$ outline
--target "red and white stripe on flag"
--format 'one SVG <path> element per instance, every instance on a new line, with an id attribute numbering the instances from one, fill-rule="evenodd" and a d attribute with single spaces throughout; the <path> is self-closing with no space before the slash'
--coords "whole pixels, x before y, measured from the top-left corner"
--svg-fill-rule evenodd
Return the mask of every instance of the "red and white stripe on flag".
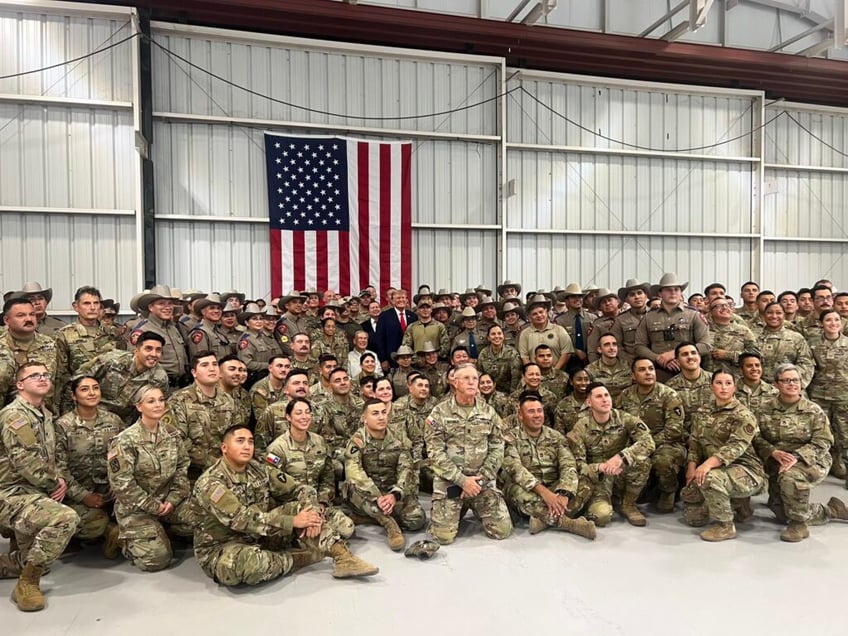
<path id="1" fill-rule="evenodd" d="M 343 295 L 354 294 L 371 283 L 381 292 L 390 286 L 410 289 L 412 275 L 412 212 L 411 167 L 412 144 L 408 142 L 377 142 L 348 139 L 339 139 L 347 144 L 347 179 L 349 231 L 279 230 L 270 225 L 272 293 L 275 297 L 287 291 L 311 288 L 336 290 Z"/>

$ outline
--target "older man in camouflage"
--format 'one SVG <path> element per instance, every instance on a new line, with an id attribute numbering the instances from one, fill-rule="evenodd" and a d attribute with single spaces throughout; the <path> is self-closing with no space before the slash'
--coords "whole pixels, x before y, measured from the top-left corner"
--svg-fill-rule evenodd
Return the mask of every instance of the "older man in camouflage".
<path id="1" fill-rule="evenodd" d="M 401 528 L 414 531 L 423 527 L 426 520 L 425 513 L 418 500 L 416 466 L 411 453 L 411 443 L 402 432 L 389 427 L 387 405 L 373 397 L 365 403 L 362 418 L 363 426 L 354 432 L 345 450 L 346 496 L 354 512 L 371 518 L 386 530 L 388 546 L 396 552 L 404 548 L 405 540 Z"/>
<path id="2" fill-rule="evenodd" d="M 463 507 L 467 505 L 481 521 L 488 537 L 496 539 L 505 539 L 512 533 L 512 522 L 504 499 L 494 485 L 504 457 L 504 444 L 501 419 L 491 406 L 477 399 L 478 389 L 478 373 L 472 364 L 462 364 L 455 370 L 455 393 L 437 405 L 427 419 L 424 432 L 425 443 L 435 476 L 434 480 L 430 532 L 440 544 L 448 544 L 454 541 L 459 528 Z"/>
<path id="3" fill-rule="evenodd" d="M 62 553 L 79 526 L 80 516 L 71 508 L 62 504 L 67 491 L 67 484 L 56 462 L 55 434 L 51 414 L 44 406 L 44 401 L 52 387 L 47 367 L 38 363 L 24 363 L 18 369 L 16 379 L 17 398 L 0 412 L 0 526 L 14 531 L 18 549 L 0 557 L 0 578 L 19 578 L 11 597 L 21 611 L 37 611 L 44 608 L 45 601 L 39 585 L 42 574 Z"/>
<path id="4" fill-rule="evenodd" d="M 538 395 L 528 393 L 521 397 L 518 412 L 519 427 L 505 435 L 506 447 L 502 473 L 505 498 L 510 507 L 530 519 L 530 533 L 535 534 L 548 527 L 573 533 L 591 540 L 595 539 L 595 527 L 594 523 L 576 515 L 574 508 L 578 479 L 576 463 L 564 436 L 555 430 L 544 425 L 545 416 L 544 407 Z"/>
<path id="5" fill-rule="evenodd" d="M 14 365 L 4 373 L 0 373 L 0 378 L 3 382 L 1 399 L 8 403 L 14 396 L 14 370 L 28 362 L 36 362 L 46 366 L 51 377 L 55 376 L 57 366 L 56 355 L 56 346 L 53 338 L 37 332 L 37 321 L 35 309 L 29 299 L 13 294 L 3 305 L 3 318 L 6 328 L 0 335 L 0 359 L 9 362 L 14 361 Z M 54 387 L 51 382 L 49 393 L 43 402 L 51 411 L 55 411 L 55 396 Z"/>

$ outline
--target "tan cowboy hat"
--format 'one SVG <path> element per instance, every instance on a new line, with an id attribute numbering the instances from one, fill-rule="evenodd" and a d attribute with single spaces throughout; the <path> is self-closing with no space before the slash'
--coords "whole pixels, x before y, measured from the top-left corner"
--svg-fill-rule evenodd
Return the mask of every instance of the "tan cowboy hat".
<path id="1" fill-rule="evenodd" d="M 582 288 L 583 294 L 584 296 L 599 291 L 600 288 L 596 285 L 592 284 L 588 284 L 590 285 L 587 285 Z"/>
<path id="2" fill-rule="evenodd" d="M 450 307 L 442 303 L 438 302 L 435 302 L 432 307 L 433 313 L 434 315 L 436 311 L 440 310 L 444 310 L 448 312 L 449 315 L 452 311 L 452 307 Z"/>
<path id="3" fill-rule="evenodd" d="M 107 298 L 101 301 L 101 306 L 105 314 L 106 313 L 112 313 L 116 314 L 119 313 L 120 307 L 120 303 L 116 303 L 114 299 Z"/>
<path id="4" fill-rule="evenodd" d="M 480 293 L 476 290 L 471 288 L 467 288 L 465 292 L 459 295 L 460 301 L 463 305 L 466 303 L 466 299 L 472 296 L 476 296 L 478 298 L 478 302 L 481 298 Z"/>
<path id="5" fill-rule="evenodd" d="M 417 305 L 422 297 L 433 297 L 433 293 L 428 285 L 422 285 L 418 287 L 418 291 L 413 297 L 413 304 Z"/>
<path id="6" fill-rule="evenodd" d="M 541 294 L 545 296 L 552 302 L 557 302 L 560 296 L 565 290 L 561 286 L 557 285 L 552 290 L 548 291 L 544 291 L 534 292 Z"/>
<path id="7" fill-rule="evenodd" d="M 180 296 L 174 293 L 169 286 L 159 284 L 154 286 L 149 292 L 143 294 L 136 299 L 136 305 L 140 312 L 149 312 L 149 306 L 152 302 L 163 299 L 172 300 L 181 300 Z"/>
<path id="8" fill-rule="evenodd" d="M 196 301 L 193 310 L 199 314 L 206 307 L 214 305 L 218 305 L 223 311 L 224 305 L 218 293 L 212 293 Z"/>
<path id="9" fill-rule="evenodd" d="M 574 296 L 583 296 L 584 292 L 581 288 L 579 284 L 575 283 L 569 283 L 563 291 L 559 294 L 558 299 L 563 300 L 569 297 Z"/>
<path id="10" fill-rule="evenodd" d="M 280 298 L 278 302 L 278 308 L 284 309 L 286 304 L 292 300 L 298 298 L 305 302 L 308 298 L 300 292 L 295 290 L 292 290 Z"/>
<path id="11" fill-rule="evenodd" d="M 249 318 L 253 316 L 259 315 L 264 318 L 267 314 L 266 309 L 262 309 L 254 301 L 246 305 L 243 311 L 239 314 L 237 319 L 240 324 L 244 325 Z"/>
<path id="12" fill-rule="evenodd" d="M 462 320 L 469 319 L 477 319 L 477 313 L 474 308 L 469 307 L 465 307 L 461 313 Z"/>
<path id="13" fill-rule="evenodd" d="M 492 290 L 483 286 L 484 285 L 480 284 L 475 289 L 479 296 L 492 296 Z"/>
<path id="14" fill-rule="evenodd" d="M 501 306 L 499 314 L 499 317 L 503 320 L 506 313 L 509 312 L 516 312 L 522 320 L 526 320 L 526 315 L 520 303 L 513 300 L 505 300 Z"/>
<path id="15" fill-rule="evenodd" d="M 635 279 L 628 279 L 623 287 L 618 289 L 618 297 L 622 302 L 626 302 L 626 298 L 629 293 L 634 290 L 641 289 L 645 292 L 646 296 L 651 296 L 651 288 L 650 284 L 641 282 L 634 278 Z"/>
<path id="16" fill-rule="evenodd" d="M 53 296 L 53 292 L 52 288 L 43 289 L 39 282 L 25 282 L 20 291 L 18 291 L 16 295 L 25 296 L 35 295 L 39 294 L 44 296 L 47 304 L 51 302 Z"/>
<path id="17" fill-rule="evenodd" d="M 229 301 L 232 298 L 237 298 L 238 300 L 239 307 L 244 304 L 246 295 L 242 293 L 235 290 L 229 290 L 220 294 L 222 302 L 226 304 L 230 304 Z"/>
<path id="18" fill-rule="evenodd" d="M 528 299 L 527 306 L 527 311 L 530 312 L 535 306 L 540 305 L 545 307 L 545 309 L 550 309 L 551 303 L 549 298 L 542 294 L 536 294 Z"/>
<path id="19" fill-rule="evenodd" d="M 651 287 L 651 296 L 658 296 L 661 289 L 665 287 L 680 287 L 683 292 L 688 285 L 688 281 L 681 283 L 678 279 L 676 273 L 664 273 L 658 284 Z"/>
<path id="20" fill-rule="evenodd" d="M 496 307 L 498 306 L 498 303 L 489 296 L 483 296 L 478 304 L 477 308 L 482 310 L 483 306 L 492 305 Z"/>
<path id="21" fill-rule="evenodd" d="M 307 288 L 300 292 L 301 296 L 308 299 L 308 297 L 312 296 L 316 296 L 321 297 L 317 289 L 318 288 Z M 360 296 L 362 293 L 360 291 Z"/>
<path id="22" fill-rule="evenodd" d="M 402 345 L 396 352 L 391 353 L 391 358 L 396 361 L 398 357 L 403 356 L 411 356 L 416 355 L 412 348 L 406 345 Z"/>
<path id="23" fill-rule="evenodd" d="M 599 288 L 597 291 L 597 295 L 594 301 L 594 307 L 597 308 L 601 301 L 607 298 L 612 297 L 617 298 L 617 294 L 611 290 L 606 288 Z"/>
<path id="24" fill-rule="evenodd" d="M 132 311 L 137 314 L 141 314 L 146 317 L 149 313 L 147 311 L 143 311 L 139 308 L 137 303 L 139 299 L 151 290 L 145 290 L 135 295 L 130 299 L 129 305 Z"/>
<path id="25" fill-rule="evenodd" d="M 515 289 L 517 294 L 521 294 L 522 287 L 520 283 L 514 282 L 508 279 L 503 281 L 503 283 L 497 286 L 496 289 L 498 295 L 503 297 L 505 289 L 511 287 Z"/>
<path id="26" fill-rule="evenodd" d="M 438 348 L 435 347 L 431 341 L 427 341 L 414 353 L 418 354 L 434 352 L 438 352 Z"/>
<path id="27" fill-rule="evenodd" d="M 191 288 L 193 289 L 184 290 L 182 294 L 182 300 L 190 303 L 206 296 L 207 295 L 205 292 Z"/>
<path id="28" fill-rule="evenodd" d="M 434 294 L 434 298 L 437 299 L 445 297 L 451 298 L 453 297 L 453 293 L 445 288 L 441 288 Z"/>

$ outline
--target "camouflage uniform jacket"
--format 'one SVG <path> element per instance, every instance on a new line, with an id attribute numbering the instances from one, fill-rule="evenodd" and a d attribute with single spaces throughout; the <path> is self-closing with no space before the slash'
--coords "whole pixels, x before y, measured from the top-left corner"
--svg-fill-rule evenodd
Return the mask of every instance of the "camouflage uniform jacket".
<path id="1" fill-rule="evenodd" d="M 765 479 L 765 471 L 752 445 L 752 441 L 758 432 L 757 420 L 752 413 L 734 398 L 727 406 L 718 406 L 714 399 L 709 405 L 703 407 L 693 414 L 692 429 L 688 445 L 689 452 L 688 461 L 699 465 L 709 458 L 714 456 L 718 458 L 725 467 L 734 464 L 742 465 L 753 474 Z"/>
<path id="2" fill-rule="evenodd" d="M 558 396 L 542 384 L 536 389 L 529 389 L 523 383 L 508 396 L 509 400 L 508 407 L 508 414 L 512 414 L 517 413 L 519 405 L 519 399 L 521 394 L 526 391 L 534 391 L 538 393 L 542 400 L 543 405 L 545 409 L 548 420 L 552 419 L 559 400 Z"/>
<path id="3" fill-rule="evenodd" d="M 431 396 L 426 399 L 423 404 L 419 405 L 408 395 L 393 403 L 391 411 L 390 425 L 401 431 L 410 441 L 412 445 L 412 459 L 417 463 L 422 460 L 424 453 L 424 437 L 423 432 L 426 419 L 436 404 L 436 399 Z"/>
<path id="4" fill-rule="evenodd" d="M 113 441 L 107 457 L 109 481 L 116 498 L 115 511 L 118 518 L 135 514 L 146 514 L 156 516 L 161 503 L 171 503 L 175 508 L 190 496 L 190 486 L 187 474 L 189 459 L 183 450 L 181 435 L 177 429 L 163 422 L 159 423 L 157 433 L 150 434 L 139 419 L 135 424 L 121 432 Z"/>
<path id="5" fill-rule="evenodd" d="M 623 411 L 613 409 L 610 414 L 610 419 L 605 423 L 599 423 L 595 420 L 591 409 L 586 409 L 578 417 L 574 426 L 567 436 L 580 472 L 597 470 L 597 465 L 603 463 L 617 454 L 621 454 L 628 465 L 647 461 L 655 449 L 655 443 L 646 424 L 640 419 Z"/>
<path id="6" fill-rule="evenodd" d="M 682 400 L 676 391 L 660 383 L 656 383 L 648 394 L 643 395 L 638 392 L 638 386 L 634 385 L 623 391 L 615 402 L 616 408 L 637 417 L 648 426 L 656 446 L 671 444 L 683 445 L 684 441 L 684 412 Z"/>
<path id="7" fill-rule="evenodd" d="M 242 386 L 236 386 L 229 394 L 234 403 L 234 407 L 233 424 L 249 425 L 252 412 L 252 406 L 249 392 Z"/>
<path id="8" fill-rule="evenodd" d="M 478 370 L 482 373 L 488 373 L 492 378 L 495 384 L 496 390 L 506 393 L 512 392 L 519 386 L 522 375 L 522 364 L 518 351 L 511 346 L 504 344 L 499 352 L 495 352 L 491 345 L 479 352 L 476 364 Z"/>
<path id="9" fill-rule="evenodd" d="M 287 429 L 268 446 L 266 456 L 266 469 L 273 484 L 278 473 L 283 472 L 290 476 L 298 486 L 307 486 L 316 490 L 318 503 L 330 506 L 335 494 L 335 478 L 329 447 L 321 436 L 308 431 L 306 441 L 302 444 L 295 441 Z M 282 493 L 272 487 L 272 495 L 277 502 L 281 504 L 295 500 L 296 491 Z"/>
<path id="10" fill-rule="evenodd" d="M 434 319 L 425 324 L 419 320 L 409 324 L 403 336 L 401 344 L 411 347 L 413 351 L 418 351 L 422 349 L 425 343 L 429 342 L 438 348 L 438 353 L 440 358 L 447 358 L 450 353 L 450 340 L 446 326 Z"/>
<path id="11" fill-rule="evenodd" d="M 328 354 L 334 355 L 338 362 L 339 366 L 346 367 L 349 351 L 349 344 L 347 339 L 343 332 L 339 330 L 336 331 L 331 342 L 328 342 L 325 334 L 319 329 L 311 333 L 311 343 L 312 341 L 311 356 L 317 361 L 321 355 Z"/>
<path id="12" fill-rule="evenodd" d="M 815 371 L 808 389 L 809 396 L 816 400 L 829 400 L 843 402 L 848 402 L 848 337 L 842 335 L 836 340 L 825 339 L 823 331 L 808 341 L 815 361 Z"/>
<path id="13" fill-rule="evenodd" d="M 106 330 L 102 326 L 86 327 L 77 322 L 63 327 L 56 334 L 55 340 L 56 354 L 56 373 L 54 377 L 55 390 L 58 400 L 70 404 L 70 396 L 65 393 L 68 384 L 75 375 L 81 366 L 95 358 L 99 355 L 115 349 L 114 342 Z"/>
<path id="14" fill-rule="evenodd" d="M 55 342 L 52 338 L 40 333 L 33 334 L 33 338 L 28 344 L 14 339 L 8 329 L 4 329 L 0 336 L 0 350 L 5 350 L 6 354 L 1 357 L 10 363 L 13 359 L 15 364 L 14 368 L 4 374 L 7 382 L 4 388 L 4 395 L 0 397 L 4 402 L 9 401 L 14 397 L 15 387 L 15 374 L 20 366 L 27 362 L 41 363 L 45 366 L 52 377 L 56 378 L 57 366 L 57 355 Z M 55 384 L 45 399 L 45 404 L 49 409 L 53 410 L 56 388 Z"/>
<path id="15" fill-rule="evenodd" d="M 195 383 L 176 392 L 167 399 L 170 415 L 169 423 L 173 423 L 183 439 L 184 449 L 190 459 L 191 466 L 202 471 L 215 463 L 220 456 L 220 448 L 223 432 L 234 423 L 235 405 L 232 397 L 216 385 L 214 396 L 208 397 L 201 392 Z"/>
<path id="16" fill-rule="evenodd" d="M 713 371 L 719 368 L 722 363 L 735 367 L 739 366 L 738 360 L 739 354 L 745 351 L 757 351 L 756 336 L 750 327 L 743 323 L 731 321 L 728 325 L 720 325 L 710 322 L 709 327 L 712 338 L 712 346 L 714 350 L 723 350 L 729 354 L 729 359 L 715 360 L 710 355 L 703 358 L 705 368 L 709 371 Z"/>
<path id="17" fill-rule="evenodd" d="M 798 333 L 784 327 L 776 331 L 764 330 L 759 336 L 757 342 L 757 349 L 762 355 L 763 378 L 772 378 L 776 367 L 781 364 L 788 362 L 794 364 L 799 368 L 802 384 L 802 388 L 806 389 L 812 379 L 815 366 L 811 351 L 803 336 Z"/>
<path id="18" fill-rule="evenodd" d="M 564 435 L 544 425 L 538 437 L 531 437 L 523 426 L 519 425 L 513 432 L 506 436 L 506 447 L 502 471 L 508 483 L 514 483 L 528 491 L 532 491 L 534 487 L 540 484 L 555 492 L 566 492 L 572 498 L 577 489 L 578 476 L 576 462 Z"/>
<path id="19" fill-rule="evenodd" d="M 239 360 L 245 364 L 248 370 L 252 375 L 267 373 L 269 360 L 274 355 L 281 353 L 281 349 L 277 342 L 263 331 L 255 332 L 248 330 L 240 336 L 237 347 Z"/>
<path id="20" fill-rule="evenodd" d="M 346 447 L 344 459 L 346 480 L 350 487 L 356 490 L 364 499 L 372 501 L 385 494 L 396 493 L 401 498 L 410 495 L 417 495 L 417 476 L 412 457 L 410 442 L 405 436 L 390 428 L 385 429 L 385 439 L 375 439 L 364 426 L 354 432 Z"/>
<path id="21" fill-rule="evenodd" d="M 735 397 L 747 408 L 758 417 L 760 406 L 763 402 L 777 395 L 779 391 L 772 385 L 761 380 L 753 389 L 742 381 L 738 381 Z"/>
<path id="22" fill-rule="evenodd" d="M 431 411 L 424 428 L 425 447 L 435 476 L 433 490 L 434 494 L 444 495 L 448 486 L 452 484 L 462 487 L 467 476 L 480 475 L 493 484 L 504 458 L 504 441 L 502 435 L 502 421 L 492 407 L 479 399 L 470 407 L 462 407 L 452 397 L 441 402 Z"/>
<path id="23" fill-rule="evenodd" d="M 765 465 L 775 449 L 795 454 L 808 466 L 830 466 L 830 450 L 834 440 L 828 419 L 823 410 L 815 403 L 802 397 L 798 403 L 786 404 L 776 397 L 764 402 L 758 415 L 759 432 L 753 441 L 754 448 Z"/>
<path id="24" fill-rule="evenodd" d="M 289 536 L 293 531 L 293 515 L 284 514 L 282 508 L 271 508 L 270 483 L 265 469 L 258 461 L 251 461 L 242 472 L 235 471 L 222 457 L 206 470 L 197 480 L 192 495 L 193 509 L 196 519 L 194 538 L 195 555 L 201 565 L 206 565 L 217 556 L 217 550 L 226 544 L 235 542 L 254 543 L 264 537 Z"/>
<path id="25" fill-rule="evenodd" d="M 125 427 L 120 417 L 100 406 L 94 420 L 84 420 L 74 411 L 68 412 L 55 421 L 57 463 L 67 484 L 67 498 L 77 503 L 81 503 L 84 497 L 90 493 L 107 495 L 110 490 L 106 458 L 111 442 Z"/>
<path id="26" fill-rule="evenodd" d="M 569 379 L 569 375 L 565 372 L 558 369 L 552 368 L 546 373 L 542 372 L 542 382 L 541 386 L 549 390 L 556 396 L 557 402 L 562 399 L 565 395 Z"/>
<path id="27" fill-rule="evenodd" d="M 446 379 L 446 373 L 447 367 L 442 363 L 437 363 L 433 366 L 422 364 L 415 368 L 430 381 L 430 392 L 433 397 L 440 398 L 448 392 L 448 387 Z"/>
<path id="28" fill-rule="evenodd" d="M 55 431 L 50 412 L 44 408 L 35 407 L 19 397 L 0 411 L 0 506 L 5 497 L 24 494 L 48 495 L 59 487 L 59 479 L 63 477 L 57 463 Z"/>
<path id="29" fill-rule="evenodd" d="M 604 384 L 613 399 L 616 399 L 622 391 L 633 384 L 632 375 L 629 365 L 620 359 L 616 359 L 616 363 L 611 366 L 606 365 L 601 358 L 587 366 L 586 369 L 593 381 L 600 382 Z"/>
<path id="30" fill-rule="evenodd" d="M 349 394 L 341 403 L 333 397 L 325 400 L 319 413 L 313 415 L 313 422 L 310 430 L 322 436 L 330 448 L 334 456 L 340 455 L 354 431 L 358 428 L 363 410 L 364 402 L 360 397 Z"/>
<path id="31" fill-rule="evenodd" d="M 167 395 L 168 391 L 168 378 L 166 372 L 160 365 L 138 372 L 135 366 L 134 352 L 114 350 L 99 356 L 79 369 L 78 374 L 91 375 L 97 379 L 100 385 L 102 397 L 101 405 L 121 417 L 128 426 L 139 415 L 133 403 L 133 398 L 138 389 L 148 384 L 158 387 Z"/>
<path id="32" fill-rule="evenodd" d="M 254 418 L 258 420 L 269 405 L 281 399 L 285 396 L 285 381 L 279 390 L 276 390 L 271 384 L 270 376 L 266 376 L 254 384 L 250 390 L 250 396 Z"/>
<path id="33" fill-rule="evenodd" d="M 587 407 L 585 401 L 580 401 L 576 399 L 574 393 L 564 397 L 557 405 L 554 412 L 554 421 L 553 428 L 562 434 L 565 435 L 572 430 L 578 417 Z"/>
<path id="34" fill-rule="evenodd" d="M 501 418 L 508 417 L 510 410 L 510 405 L 509 396 L 502 392 L 496 390 L 491 394 L 487 396 L 478 395 L 478 398 L 482 397 L 483 400 L 492 407 Z"/>
<path id="35" fill-rule="evenodd" d="M 691 428 L 691 415 L 701 407 L 707 405 L 713 398 L 710 374 L 701 368 L 698 379 L 691 381 L 685 378 L 683 374 L 679 373 L 666 382 L 665 386 L 676 391 L 684 406 L 684 422 L 687 433 Z"/>

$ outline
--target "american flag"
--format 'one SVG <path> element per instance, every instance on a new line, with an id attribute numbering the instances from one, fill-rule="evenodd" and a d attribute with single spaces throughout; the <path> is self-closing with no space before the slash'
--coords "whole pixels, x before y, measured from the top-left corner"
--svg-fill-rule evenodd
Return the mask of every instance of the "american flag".
<path id="1" fill-rule="evenodd" d="M 409 289 L 411 281 L 411 143 L 386 143 L 331 137 L 294 137 L 265 133 L 270 226 L 272 294 L 276 296 L 293 289 L 300 290 L 311 287 L 336 290 L 343 295 L 354 293 L 370 284 L 382 291 L 391 286 Z"/>

